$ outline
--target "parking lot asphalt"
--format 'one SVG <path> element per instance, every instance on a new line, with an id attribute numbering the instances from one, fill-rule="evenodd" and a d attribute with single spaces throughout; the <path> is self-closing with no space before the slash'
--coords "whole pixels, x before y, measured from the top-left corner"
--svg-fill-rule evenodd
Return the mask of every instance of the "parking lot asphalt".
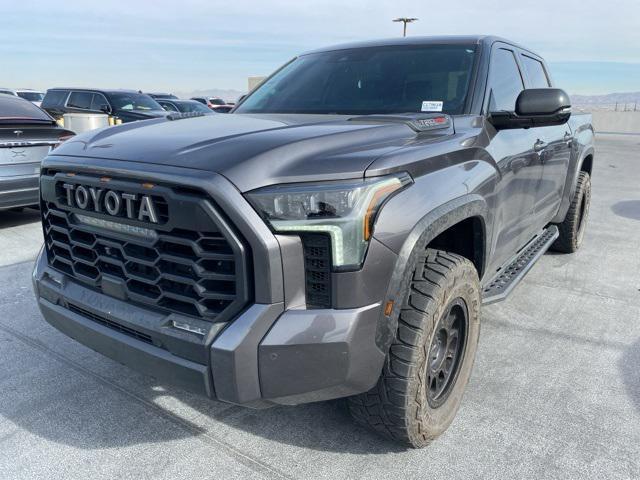
<path id="1" fill-rule="evenodd" d="M 327 478 L 478 479 L 483 478 L 640 479 L 640 191 L 640 136 L 598 135 L 595 161 L 591 213 L 583 248 L 575 255 L 546 254 L 507 301 L 483 309 L 480 344 L 474 371 L 458 416 L 448 431 L 425 450 L 404 450 L 353 424 L 340 401 L 256 411 L 207 400 L 144 377 L 70 340 L 45 323 L 38 312 L 31 288 L 30 272 L 42 238 L 36 213 L 0 213 L 0 475 L 0 479 L 100 479 Z"/>

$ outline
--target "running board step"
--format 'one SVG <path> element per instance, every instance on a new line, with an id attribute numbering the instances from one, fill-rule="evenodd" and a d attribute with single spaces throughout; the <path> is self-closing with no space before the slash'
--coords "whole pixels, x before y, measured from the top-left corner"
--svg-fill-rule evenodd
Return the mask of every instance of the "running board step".
<path id="1" fill-rule="evenodd" d="M 540 234 L 530 241 L 517 257 L 504 267 L 500 271 L 483 289 L 482 295 L 484 304 L 496 303 L 505 299 L 524 277 L 531 268 L 548 249 L 559 235 L 557 227 L 552 225 L 545 229 Z"/>

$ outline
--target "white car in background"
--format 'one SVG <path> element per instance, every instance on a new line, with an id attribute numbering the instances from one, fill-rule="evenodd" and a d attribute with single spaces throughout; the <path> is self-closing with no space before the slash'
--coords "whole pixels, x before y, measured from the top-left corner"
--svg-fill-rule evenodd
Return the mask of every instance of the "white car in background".
<path id="1" fill-rule="evenodd" d="M 40 107 L 45 94 L 44 92 L 39 91 L 31 89 L 18 89 L 0 88 L 0 94 L 6 94 L 11 95 L 18 96 L 27 100 L 33 103 L 37 106 Z"/>

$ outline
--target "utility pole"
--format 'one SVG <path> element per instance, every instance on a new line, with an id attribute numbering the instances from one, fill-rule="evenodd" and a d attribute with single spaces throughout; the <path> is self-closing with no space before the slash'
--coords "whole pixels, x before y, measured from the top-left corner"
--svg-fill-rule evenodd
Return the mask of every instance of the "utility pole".
<path id="1" fill-rule="evenodd" d="M 403 37 L 406 37 L 407 24 L 418 20 L 418 18 L 401 17 L 393 20 L 393 22 L 402 22 L 403 24 Z"/>

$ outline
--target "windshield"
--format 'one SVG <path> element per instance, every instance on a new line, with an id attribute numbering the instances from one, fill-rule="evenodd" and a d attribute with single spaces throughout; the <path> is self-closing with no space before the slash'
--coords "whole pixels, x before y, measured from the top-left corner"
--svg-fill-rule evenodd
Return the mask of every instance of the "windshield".
<path id="1" fill-rule="evenodd" d="M 34 102 L 40 102 L 44 98 L 44 94 L 40 92 L 17 92 L 18 96 L 19 96 L 27 100 Z"/>
<path id="2" fill-rule="evenodd" d="M 301 56 L 286 65 L 260 86 L 236 109 L 236 113 L 309 113 L 332 114 L 382 114 L 433 111 L 455 114 L 463 113 L 475 52 L 475 45 L 402 45 L 351 49 L 314 53 Z"/>
<path id="3" fill-rule="evenodd" d="M 163 110 L 159 104 L 149 96 L 145 94 L 131 93 L 122 93 L 118 92 L 109 94 L 111 101 L 116 110 L 135 111 Z"/>
<path id="4" fill-rule="evenodd" d="M 176 106 L 180 112 L 185 112 L 192 113 L 190 112 L 208 113 L 212 113 L 211 109 L 200 103 L 196 101 L 185 101 L 181 102 L 174 102 Z"/>

